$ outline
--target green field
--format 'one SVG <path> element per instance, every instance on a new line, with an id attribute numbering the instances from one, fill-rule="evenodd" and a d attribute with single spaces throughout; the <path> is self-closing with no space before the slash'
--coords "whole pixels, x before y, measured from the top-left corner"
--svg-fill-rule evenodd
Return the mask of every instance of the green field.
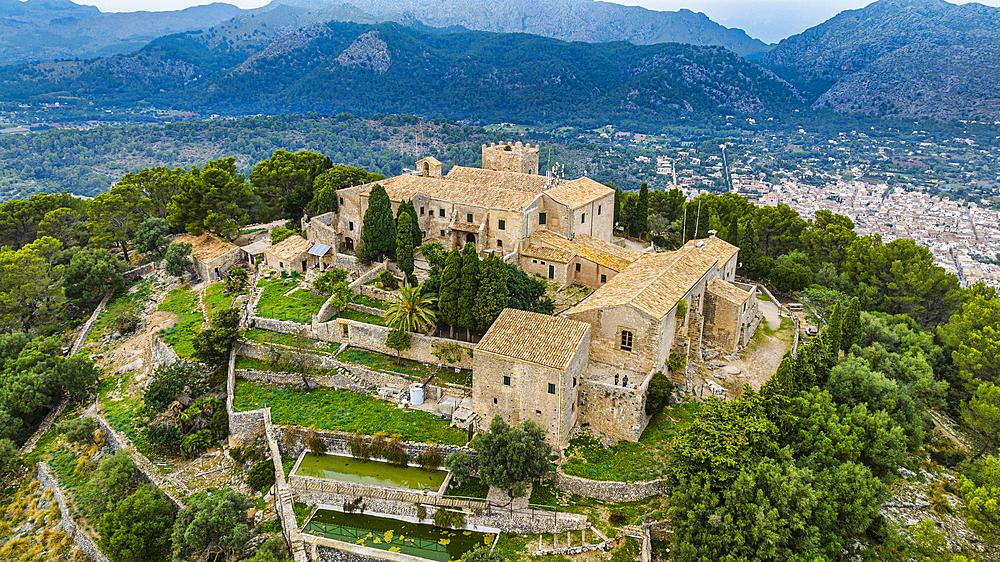
<path id="1" fill-rule="evenodd" d="M 400 435 L 403 440 L 458 445 L 465 444 L 467 435 L 465 430 L 451 427 L 448 421 L 435 420 L 433 415 L 427 412 L 411 409 L 397 408 L 395 404 L 366 395 L 332 388 L 321 388 L 310 391 L 294 388 L 281 388 L 259 384 L 240 379 L 236 384 L 234 406 L 237 410 L 246 411 L 270 406 L 274 423 L 348 432 L 360 432 L 369 436 L 381 431 L 394 435 Z"/>
<path id="2" fill-rule="evenodd" d="M 309 324 L 313 315 L 319 312 L 328 297 L 314 295 L 305 288 L 301 288 L 288 296 L 284 295 L 300 282 L 296 279 L 278 279 L 260 280 L 257 285 L 264 288 L 256 310 L 257 316 L 276 319 L 293 321 L 305 324 Z"/>
<path id="3" fill-rule="evenodd" d="M 205 320 L 199 306 L 198 295 L 188 285 L 172 290 L 156 310 L 176 313 L 181 318 L 171 327 L 160 331 L 160 337 L 182 357 L 191 357 L 194 352 L 192 341 L 194 335 L 198 333 Z"/>

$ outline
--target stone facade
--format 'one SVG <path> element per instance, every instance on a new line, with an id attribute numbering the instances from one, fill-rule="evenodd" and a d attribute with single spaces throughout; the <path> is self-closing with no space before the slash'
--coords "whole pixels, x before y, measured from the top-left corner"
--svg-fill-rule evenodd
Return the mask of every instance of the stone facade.
<path id="1" fill-rule="evenodd" d="M 205 281 L 213 282 L 224 278 L 229 269 L 243 262 L 244 251 L 238 247 L 209 233 L 205 233 L 200 236 L 187 235 L 179 237 L 176 242 L 188 243 L 192 245 L 191 257 L 194 270 L 198 277 Z"/>
<path id="2" fill-rule="evenodd" d="M 645 413 L 645 401 L 650 375 L 638 384 L 627 387 L 614 385 L 612 381 L 602 381 L 590 379 L 582 381 L 579 397 L 579 419 L 581 424 L 585 423 L 602 434 L 635 442 L 638 441 L 650 418 Z"/>
<path id="3" fill-rule="evenodd" d="M 539 173 L 539 156 L 540 146 L 524 145 L 518 141 L 512 145 L 508 143 L 494 143 L 482 146 L 482 164 L 484 169 L 529 174 Z"/>

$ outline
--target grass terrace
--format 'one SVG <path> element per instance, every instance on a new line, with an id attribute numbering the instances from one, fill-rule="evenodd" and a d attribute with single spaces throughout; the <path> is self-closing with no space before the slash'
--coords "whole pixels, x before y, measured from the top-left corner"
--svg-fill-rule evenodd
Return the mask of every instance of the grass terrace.
<path id="1" fill-rule="evenodd" d="M 365 323 L 382 326 L 387 326 L 387 322 L 384 318 L 368 313 L 345 308 L 338 315 L 339 318 Z"/>
<path id="2" fill-rule="evenodd" d="M 238 294 L 229 294 L 225 293 L 225 283 L 213 283 L 205 290 L 203 298 L 209 315 L 216 311 L 231 308 L 234 301 Z"/>
<path id="3" fill-rule="evenodd" d="M 596 480 L 615 481 L 640 481 L 660 478 L 668 461 L 667 448 L 679 428 L 693 420 L 701 407 L 695 403 L 685 403 L 669 407 L 660 415 L 651 420 L 637 444 L 621 440 L 617 445 L 608 448 L 592 437 L 582 436 L 571 440 L 566 453 L 568 460 L 562 467 L 563 472 L 569 475 Z"/>
<path id="4" fill-rule="evenodd" d="M 171 346 L 181 357 L 191 357 L 194 352 L 192 344 L 192 339 L 200 330 L 204 321 L 204 317 L 200 308 L 197 294 L 188 284 L 180 288 L 172 290 L 158 307 L 157 311 L 166 311 L 176 313 L 180 318 L 172 327 L 162 330 L 160 335 L 164 342 Z"/>
<path id="5" fill-rule="evenodd" d="M 304 324 L 309 324 L 313 315 L 319 312 L 328 297 L 315 295 L 310 292 L 307 285 L 304 285 L 293 293 L 285 295 L 301 283 L 297 279 L 291 278 L 262 279 L 258 282 L 258 286 L 264 288 L 255 313 L 262 317 L 292 321 Z"/>
<path id="6" fill-rule="evenodd" d="M 243 338 L 258 344 L 271 344 L 282 345 L 297 348 L 305 348 L 312 353 L 331 353 L 336 350 L 337 344 L 326 342 L 320 340 L 265 330 L 257 329 L 246 330 L 243 334 Z"/>
<path id="7" fill-rule="evenodd" d="M 307 427 L 316 429 L 355 432 L 372 435 L 380 431 L 400 435 L 404 440 L 420 442 L 433 442 L 452 445 L 462 445 L 466 443 L 466 431 L 449 425 L 448 421 L 436 420 L 432 414 L 419 410 L 400 408 L 395 404 L 366 395 L 332 388 L 321 388 L 310 391 L 296 388 L 279 388 L 240 379 L 236 383 L 234 406 L 236 410 L 245 411 L 270 406 L 274 423 Z"/>
<path id="8" fill-rule="evenodd" d="M 488 493 L 489 487 L 478 478 L 470 477 L 457 486 L 453 480 L 446 491 L 444 496 L 454 496 L 458 497 L 486 499 Z"/>
<path id="9" fill-rule="evenodd" d="M 123 314 L 130 313 L 141 314 L 141 309 L 149 298 L 151 293 L 151 282 L 146 278 L 122 288 L 107 304 L 104 311 L 99 314 L 87 338 L 86 342 L 99 341 L 112 327 L 116 319 Z M 131 294 L 127 293 L 135 287 L 139 287 Z"/>
<path id="10" fill-rule="evenodd" d="M 377 299 L 365 295 L 357 294 L 351 300 L 351 302 L 372 308 L 378 308 L 376 309 L 386 310 L 391 303 L 385 300 Z"/>
<path id="11" fill-rule="evenodd" d="M 406 359 L 398 359 L 392 356 L 353 347 L 349 347 L 337 356 L 338 360 L 364 366 L 370 369 L 392 373 L 401 376 L 406 379 L 422 382 L 428 378 L 438 367 Z"/>

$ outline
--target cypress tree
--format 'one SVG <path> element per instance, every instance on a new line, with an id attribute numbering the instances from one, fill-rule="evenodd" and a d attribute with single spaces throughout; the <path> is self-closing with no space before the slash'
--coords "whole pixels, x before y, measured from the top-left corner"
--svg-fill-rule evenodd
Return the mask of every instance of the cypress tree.
<path id="1" fill-rule="evenodd" d="M 396 226 L 391 209 L 391 203 L 385 190 L 380 184 L 375 184 L 371 190 L 369 197 L 369 203 L 363 217 L 361 244 L 364 255 L 359 247 L 358 257 L 364 261 L 369 261 L 381 260 L 383 256 L 395 258 L 396 236 Z"/>
<path id="2" fill-rule="evenodd" d="M 738 218 L 735 212 L 733 212 L 731 218 L 728 228 L 726 230 L 726 235 L 724 239 L 731 244 L 735 246 L 739 246 L 739 235 Z"/>
<path id="3" fill-rule="evenodd" d="M 757 235 L 751 218 L 747 217 L 740 225 L 739 232 L 739 263 L 738 272 L 745 277 L 751 277 L 755 266 L 757 249 Z"/>
<path id="4" fill-rule="evenodd" d="M 462 253 L 462 266 L 460 280 L 459 305 L 457 320 L 457 325 L 466 328 L 468 338 L 470 329 L 476 328 L 475 310 L 478 293 L 480 260 L 474 244 L 467 242 Z"/>
<path id="5" fill-rule="evenodd" d="M 412 221 L 409 212 L 403 211 L 397 219 L 397 228 L 396 245 L 397 265 L 401 271 L 405 273 L 406 279 L 412 283 L 413 272 L 414 268 L 414 254 L 412 231 Z"/>
<path id="6" fill-rule="evenodd" d="M 454 337 L 454 327 L 458 323 L 459 313 L 459 301 L 461 285 L 462 256 L 458 249 L 452 249 L 446 260 L 444 269 L 442 273 L 438 304 L 439 314 L 439 319 L 448 324 L 450 329 L 450 337 Z"/>
<path id="7" fill-rule="evenodd" d="M 419 248 L 422 244 L 423 234 L 419 224 L 418 215 L 412 200 L 407 200 L 407 212 L 411 215 L 412 221 L 412 248 Z"/>
<path id="8" fill-rule="evenodd" d="M 507 273 L 499 256 L 494 253 L 488 256 L 479 267 L 479 283 L 475 305 L 475 319 L 477 329 L 484 331 L 488 329 L 507 305 L 510 299 L 510 294 L 507 282 Z"/>
<path id="9" fill-rule="evenodd" d="M 635 211 L 636 233 L 639 238 L 645 238 L 649 233 L 648 220 L 649 194 L 647 182 L 642 182 Z"/>
<path id="10" fill-rule="evenodd" d="M 842 337 L 843 311 L 840 302 L 837 302 L 831 315 L 827 327 L 825 331 L 828 335 L 831 353 L 835 361 L 839 357 Z"/>
<path id="11" fill-rule="evenodd" d="M 846 311 L 842 323 L 840 347 L 846 354 L 855 343 L 860 344 L 861 338 L 860 305 L 858 298 L 854 297 L 850 302 Z"/>

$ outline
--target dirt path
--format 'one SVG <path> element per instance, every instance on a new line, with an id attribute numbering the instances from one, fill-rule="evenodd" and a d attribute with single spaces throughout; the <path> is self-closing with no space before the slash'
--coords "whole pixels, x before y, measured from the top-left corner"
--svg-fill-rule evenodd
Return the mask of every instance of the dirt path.
<path id="1" fill-rule="evenodd" d="M 793 337 L 792 329 L 788 328 L 775 332 L 771 335 L 765 334 L 765 327 L 762 323 L 747 350 L 742 353 L 740 359 L 730 362 L 730 366 L 740 369 L 740 374 L 735 379 L 741 384 L 749 384 L 758 391 L 776 371 L 786 351 L 790 349 Z M 780 327 L 780 317 L 774 325 Z M 766 323 L 771 326 L 771 319 L 767 319 Z"/>

